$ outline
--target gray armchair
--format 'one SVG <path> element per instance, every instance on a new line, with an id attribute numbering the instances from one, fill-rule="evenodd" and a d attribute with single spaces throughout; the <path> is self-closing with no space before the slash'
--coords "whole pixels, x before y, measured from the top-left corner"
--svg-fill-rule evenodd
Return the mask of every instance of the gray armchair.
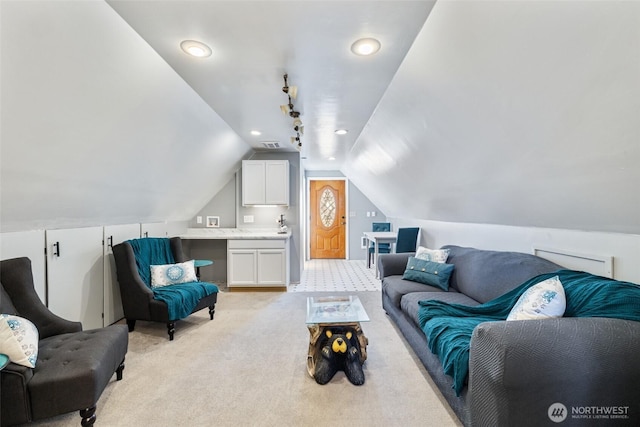
<path id="1" fill-rule="evenodd" d="M 36 326 L 39 335 L 38 354 L 35 369 L 10 362 L 1 372 L 1 425 L 6 426 L 25 423 L 79 410 L 82 418 L 82 425 L 92 425 L 96 418 L 95 413 L 97 402 L 115 372 L 117 380 L 121 380 L 128 343 L 127 327 L 123 325 L 113 325 L 105 328 L 83 331 L 80 323 L 63 319 L 50 312 L 35 292 L 30 260 L 26 257 L 0 261 L 0 312 L 26 318 Z"/>
<path id="2" fill-rule="evenodd" d="M 143 268 L 150 268 L 145 260 L 137 260 L 132 245 L 127 241 L 113 246 L 113 252 L 116 265 L 117 277 L 121 292 L 124 313 L 130 332 L 134 330 L 137 320 L 155 321 L 166 323 L 170 341 L 174 339 L 175 325 L 176 321 L 181 319 L 171 317 L 166 303 L 155 298 L 153 291 L 145 282 L 139 273 L 139 264 L 145 264 Z M 208 307 L 210 319 L 213 320 L 218 295 L 217 291 L 205 296 L 200 299 L 190 313 L 192 313 Z M 183 251 L 181 238 L 175 237 L 168 239 L 162 239 L 169 241 L 171 253 L 175 262 L 183 262 L 188 260 Z M 142 241 L 153 239 L 136 239 Z"/>

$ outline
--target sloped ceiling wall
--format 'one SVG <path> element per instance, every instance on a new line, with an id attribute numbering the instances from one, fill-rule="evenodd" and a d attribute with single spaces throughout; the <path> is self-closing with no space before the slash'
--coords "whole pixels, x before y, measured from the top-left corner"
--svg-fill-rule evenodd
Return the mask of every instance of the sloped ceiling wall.
<path id="1" fill-rule="evenodd" d="M 227 183 L 251 149 L 105 2 L 20 2 L 2 2 L 1 27 L 2 51 L 0 217 L 1 231 L 87 226 L 189 219 Z"/>
<path id="2" fill-rule="evenodd" d="M 350 154 L 343 172 L 389 217 L 617 232 L 640 234 L 640 20 L 640 2 L 438 1 L 392 82 Z"/>
<path id="3" fill-rule="evenodd" d="M 640 234 L 640 2 L 438 1 L 371 119 L 360 136 L 343 171 L 388 217 L 620 232 Z M 0 231 L 189 219 L 222 188 L 252 149 L 104 2 L 2 1 L 1 19 Z"/>

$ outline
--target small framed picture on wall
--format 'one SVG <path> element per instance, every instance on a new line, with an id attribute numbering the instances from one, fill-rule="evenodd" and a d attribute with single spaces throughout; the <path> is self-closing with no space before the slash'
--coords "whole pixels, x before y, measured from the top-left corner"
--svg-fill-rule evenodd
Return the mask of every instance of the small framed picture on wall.
<path id="1" fill-rule="evenodd" d="M 207 216 L 206 221 L 206 226 L 209 227 L 213 227 L 218 228 L 220 223 L 220 220 L 219 216 Z"/>

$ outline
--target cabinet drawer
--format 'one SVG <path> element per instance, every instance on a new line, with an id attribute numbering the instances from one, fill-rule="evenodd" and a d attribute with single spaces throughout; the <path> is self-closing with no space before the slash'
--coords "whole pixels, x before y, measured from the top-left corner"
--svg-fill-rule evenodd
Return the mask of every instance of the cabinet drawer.
<path id="1" fill-rule="evenodd" d="M 285 239 L 262 239 L 260 240 L 228 240 L 228 249 L 285 249 Z"/>

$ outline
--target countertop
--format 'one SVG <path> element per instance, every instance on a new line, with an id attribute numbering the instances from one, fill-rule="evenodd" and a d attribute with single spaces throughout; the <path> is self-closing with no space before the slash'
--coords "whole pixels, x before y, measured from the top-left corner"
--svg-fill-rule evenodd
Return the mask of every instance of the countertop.
<path id="1" fill-rule="evenodd" d="M 291 231 L 289 230 L 285 233 L 279 233 L 277 228 L 195 228 L 188 228 L 187 233 L 180 236 L 183 239 L 209 239 L 232 240 L 288 240 L 291 236 Z"/>

